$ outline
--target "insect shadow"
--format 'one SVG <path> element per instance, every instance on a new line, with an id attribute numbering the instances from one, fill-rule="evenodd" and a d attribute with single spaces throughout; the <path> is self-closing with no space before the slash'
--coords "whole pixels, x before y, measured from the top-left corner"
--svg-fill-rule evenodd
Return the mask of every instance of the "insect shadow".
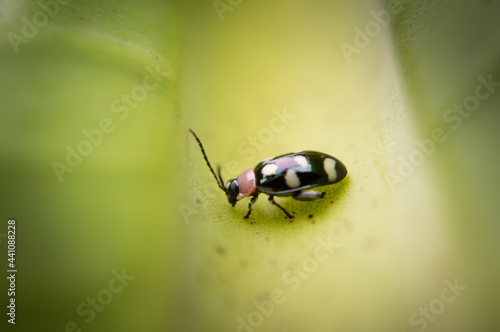
<path id="1" fill-rule="evenodd" d="M 280 211 L 276 209 L 263 200 L 260 204 L 256 204 L 252 214 L 252 219 L 245 221 L 250 224 L 261 223 L 271 225 L 278 225 L 300 223 L 308 221 L 315 223 L 325 220 L 324 216 L 334 215 L 342 205 L 342 202 L 346 200 L 352 184 L 349 174 L 342 182 L 332 186 L 319 187 L 318 189 L 325 193 L 324 198 L 309 202 L 299 202 L 288 197 L 278 198 L 280 204 L 289 211 L 295 218 L 289 219 Z M 242 212 L 246 210 L 246 205 L 242 203 L 241 207 L 234 209 L 228 209 L 226 213 L 239 222 L 246 222 L 241 219 Z"/>

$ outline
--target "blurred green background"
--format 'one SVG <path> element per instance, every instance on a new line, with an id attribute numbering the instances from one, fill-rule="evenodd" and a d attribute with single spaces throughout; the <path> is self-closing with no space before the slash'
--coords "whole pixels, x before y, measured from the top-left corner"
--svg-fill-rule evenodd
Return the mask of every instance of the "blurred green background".
<path id="1" fill-rule="evenodd" d="M 246 1 L 242 0 L 140 1 L 24 1 L 0 0 L 0 237 L 2 280 L 2 330 L 33 331 L 499 331 L 500 281 L 498 149 L 500 94 L 500 3 L 493 1 Z M 326 200 L 304 203 L 278 198 L 279 202 L 298 217 L 291 223 L 261 195 L 250 220 L 244 221 L 246 200 L 232 208 L 217 188 L 188 129 L 196 130 L 213 165 L 222 164 L 226 180 L 268 157 L 309 148 L 337 156 L 348 166 L 349 178 L 327 190 Z M 7 323 L 7 220 L 16 219 L 16 326 Z"/>

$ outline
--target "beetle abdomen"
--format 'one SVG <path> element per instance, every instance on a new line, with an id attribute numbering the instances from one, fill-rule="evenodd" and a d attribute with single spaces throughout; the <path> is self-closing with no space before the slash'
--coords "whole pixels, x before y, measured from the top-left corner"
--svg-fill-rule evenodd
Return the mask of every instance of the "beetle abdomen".
<path id="1" fill-rule="evenodd" d="M 287 195 L 302 190 L 325 185 L 334 184 L 344 179 L 347 174 L 347 170 L 344 164 L 336 158 L 327 154 L 314 151 L 301 151 L 301 152 L 285 154 L 262 162 L 255 167 L 256 183 L 257 187 L 260 192 L 276 195 Z"/>

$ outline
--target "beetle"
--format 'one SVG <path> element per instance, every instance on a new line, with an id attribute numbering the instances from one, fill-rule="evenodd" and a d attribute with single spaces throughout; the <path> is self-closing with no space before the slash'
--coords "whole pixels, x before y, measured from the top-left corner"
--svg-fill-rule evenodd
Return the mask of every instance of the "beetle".
<path id="1" fill-rule="evenodd" d="M 291 196 L 294 200 L 305 201 L 311 201 L 324 198 L 326 192 L 321 192 L 310 189 L 322 186 L 331 185 L 341 181 L 347 176 L 347 168 L 339 159 L 327 154 L 309 150 L 285 154 L 272 158 L 267 159 L 240 174 L 236 179 L 228 180 L 225 185 L 221 175 L 220 165 L 216 175 L 207 157 L 203 146 L 200 140 L 193 130 L 189 129 L 199 145 L 204 158 L 220 189 L 224 191 L 230 204 L 234 207 L 238 200 L 251 196 L 248 206 L 248 211 L 242 219 L 248 219 L 252 211 L 252 207 L 261 193 L 269 195 L 269 202 L 283 211 L 290 220 L 295 217 L 274 200 L 274 196 Z"/>

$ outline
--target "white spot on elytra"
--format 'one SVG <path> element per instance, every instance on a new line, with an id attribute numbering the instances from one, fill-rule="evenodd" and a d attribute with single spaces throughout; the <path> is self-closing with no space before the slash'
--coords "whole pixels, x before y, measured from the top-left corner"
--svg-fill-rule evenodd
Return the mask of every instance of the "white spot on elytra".
<path id="1" fill-rule="evenodd" d="M 289 188 L 295 188 L 300 186 L 300 181 L 296 173 L 293 169 L 288 169 L 285 175 L 285 182 Z"/>
<path id="2" fill-rule="evenodd" d="M 306 157 L 299 155 L 294 157 L 294 161 L 298 163 L 300 166 L 305 168 L 309 166 L 309 163 Z"/>
<path id="3" fill-rule="evenodd" d="M 323 166 L 325 171 L 328 176 L 328 180 L 331 181 L 335 181 L 337 178 L 337 172 L 335 166 L 336 166 L 336 162 L 334 159 L 330 158 L 326 158 L 324 161 L 324 165 Z"/>
<path id="4" fill-rule="evenodd" d="M 270 176 L 275 174 L 278 168 L 279 167 L 275 164 L 268 164 L 264 166 L 261 171 L 263 176 L 266 177 L 266 176 Z"/>

